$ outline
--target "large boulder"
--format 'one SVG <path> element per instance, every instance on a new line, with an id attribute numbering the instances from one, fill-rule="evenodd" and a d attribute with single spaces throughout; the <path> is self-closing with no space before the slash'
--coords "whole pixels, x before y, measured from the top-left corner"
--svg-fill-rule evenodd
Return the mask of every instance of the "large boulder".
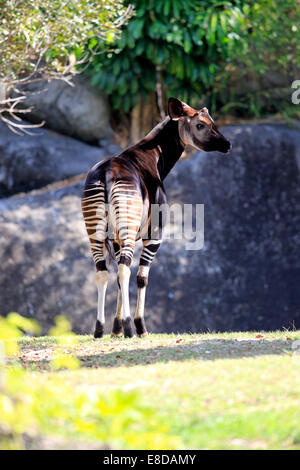
<path id="1" fill-rule="evenodd" d="M 95 300 L 93 268 L 89 255 L 88 243 L 84 234 L 84 228 L 81 216 L 80 197 L 83 181 L 74 184 L 65 186 L 59 189 L 34 191 L 24 196 L 18 196 L 0 200 L 0 230 L 1 234 L 0 257 L 3 267 L 0 272 L 0 302 L 2 315 L 12 311 L 16 311 L 23 315 L 34 317 L 43 325 L 44 331 L 53 323 L 54 315 L 63 314 L 71 318 L 73 324 L 77 331 L 88 331 L 95 306 L 93 302 Z"/>
<path id="2" fill-rule="evenodd" d="M 186 240 L 169 240 L 164 242 L 151 269 L 146 304 L 146 320 L 149 328 L 152 332 L 226 330 L 268 330 L 295 326 L 300 329 L 299 205 L 300 201 L 299 164 L 300 133 L 280 126 L 263 125 L 224 127 L 223 132 L 234 143 L 231 155 L 197 152 L 190 159 L 179 162 L 165 181 L 170 202 L 205 204 L 205 247 L 199 251 L 185 251 Z M 96 313 L 96 298 L 95 273 L 80 211 L 80 196 L 84 181 L 63 187 L 36 191 L 24 196 L 0 200 L 0 231 L 1 241 L 0 302 L 2 315 L 14 311 L 37 318 L 43 325 L 46 331 L 56 314 L 68 315 L 76 332 L 92 332 Z M 111 265 L 107 298 L 107 332 L 110 328 L 115 308 L 117 290 L 115 269 Z M 131 305 L 134 312 L 136 287 L 135 278 L 138 261 L 137 255 L 133 264 L 131 286 Z"/>
<path id="3" fill-rule="evenodd" d="M 33 110 L 28 115 L 28 119 L 32 122 L 37 122 L 46 121 L 46 126 L 63 134 L 68 135 L 86 141 L 97 141 L 112 135 L 112 131 L 109 123 L 110 112 L 106 97 L 100 90 L 90 84 L 90 82 L 87 78 L 78 76 L 72 80 L 74 87 L 61 80 L 54 80 L 50 82 L 43 82 L 33 83 L 27 86 L 26 91 L 30 93 L 23 103 L 26 106 L 32 106 Z"/>
<path id="4" fill-rule="evenodd" d="M 224 133 L 234 146 L 230 154 L 197 152 L 190 160 L 178 164 L 168 179 L 166 186 L 170 200 L 204 204 L 205 218 L 205 242 L 203 251 L 183 251 L 181 242 L 166 244 L 160 254 L 160 265 L 170 264 L 170 270 L 165 272 L 157 270 L 148 296 L 155 295 L 155 287 L 167 282 L 172 288 L 173 296 L 155 297 L 166 323 L 176 324 L 180 331 L 188 330 L 197 331 L 204 329 L 223 330 L 274 329 L 300 327 L 300 263 L 299 259 L 300 243 L 300 133 L 282 126 L 268 125 L 246 125 L 223 128 Z"/>
<path id="5" fill-rule="evenodd" d="M 118 152 L 122 150 L 114 144 L 109 144 L 102 148 L 95 147 L 74 139 L 43 128 L 32 130 L 33 135 L 18 135 L 10 131 L 5 124 L 0 122 L 0 197 L 6 196 L 21 191 L 26 191 L 41 187 L 52 182 L 57 181 L 87 172 L 90 167 L 105 157 Z"/>

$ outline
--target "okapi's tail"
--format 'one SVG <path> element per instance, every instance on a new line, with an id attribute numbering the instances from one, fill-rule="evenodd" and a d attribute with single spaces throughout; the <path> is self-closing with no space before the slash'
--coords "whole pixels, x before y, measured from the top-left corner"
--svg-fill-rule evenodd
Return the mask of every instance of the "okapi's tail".
<path id="1" fill-rule="evenodd" d="M 113 247 L 111 242 L 107 237 L 105 240 L 105 245 L 108 255 L 108 264 L 109 266 L 114 259 L 115 259 Z"/>

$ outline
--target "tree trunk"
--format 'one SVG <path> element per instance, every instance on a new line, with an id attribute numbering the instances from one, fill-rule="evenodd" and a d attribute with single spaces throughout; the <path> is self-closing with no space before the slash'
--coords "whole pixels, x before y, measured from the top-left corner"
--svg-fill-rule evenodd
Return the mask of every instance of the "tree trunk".
<path id="1" fill-rule="evenodd" d="M 158 112 L 155 93 L 151 94 L 144 102 L 141 97 L 138 98 L 138 102 L 135 108 L 132 110 L 131 117 L 130 144 L 135 143 L 143 137 L 160 121 L 160 117 Z"/>

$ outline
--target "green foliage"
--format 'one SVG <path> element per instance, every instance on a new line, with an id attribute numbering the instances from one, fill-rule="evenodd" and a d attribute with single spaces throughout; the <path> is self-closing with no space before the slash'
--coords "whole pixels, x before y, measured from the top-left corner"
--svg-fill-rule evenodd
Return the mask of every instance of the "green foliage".
<path id="1" fill-rule="evenodd" d="M 1 47 L 0 64 L 0 78 L 6 82 L 17 78 L 34 70 L 37 58 L 41 55 L 45 58 L 47 66 L 43 68 L 50 74 L 62 71 L 71 50 L 75 50 L 76 54 L 80 56 L 86 43 L 91 41 L 91 46 L 95 37 L 101 40 L 111 41 L 115 39 L 119 27 L 116 21 L 125 10 L 120 0 L 99 0 L 91 2 L 87 0 L 0 0 L 0 43 Z"/>
<path id="2" fill-rule="evenodd" d="M 128 449 L 300 449 L 300 392 L 299 357 L 292 343 L 300 339 L 300 331 L 248 332 L 197 334 L 175 334 L 149 335 L 145 338 L 111 339 L 108 335 L 96 342 L 91 336 L 77 336 L 73 342 L 63 342 L 69 335 L 66 320 L 59 317 L 53 331 L 59 336 L 25 337 L 18 339 L 20 354 L 8 357 L 5 369 L 5 378 L 0 385 L 0 448 L 35 448 L 72 448 L 77 445 L 82 448 L 97 447 Z M 80 369 L 51 370 L 42 358 L 49 353 L 49 362 L 56 353 L 74 358 L 81 357 Z M 42 365 L 33 369 L 33 363 Z"/>
<path id="3" fill-rule="evenodd" d="M 39 379 L 32 380 L 31 374 L 15 368 L 6 372 L 6 385 L 4 390 L 0 391 L 0 449 L 17 448 L 24 448 L 23 437 L 35 441 L 35 446 L 42 445 L 38 438 L 42 435 L 48 437 L 55 436 L 56 440 L 78 443 L 78 438 L 86 445 L 90 442 L 98 443 L 99 447 L 109 445 L 115 448 L 175 448 L 179 441 L 170 434 L 169 428 L 151 406 L 145 405 L 137 392 L 123 392 L 119 390 L 112 390 L 108 393 L 102 394 L 88 390 L 78 392 L 67 382 L 59 377 L 52 377 L 47 384 Z"/>
<path id="4" fill-rule="evenodd" d="M 135 106 L 139 95 L 144 99 L 155 90 L 159 68 L 167 95 L 174 95 L 194 105 L 207 104 L 213 110 L 224 105 L 224 113 L 238 108 L 242 113 L 256 114 L 259 103 L 264 104 L 268 99 L 267 91 L 261 89 L 261 85 L 256 83 L 269 68 L 277 70 L 283 75 L 289 72 L 291 66 L 296 68 L 300 44 L 299 35 L 300 6 L 298 0 L 289 0 L 285 2 L 269 0 L 248 1 L 244 0 L 184 0 L 137 0 L 130 2 L 135 5 L 135 15 L 123 32 L 122 36 L 114 41 L 111 50 L 95 58 L 89 70 L 93 82 L 110 95 L 114 108 L 120 108 L 127 112 Z M 248 90 L 247 79 L 254 78 L 255 86 Z"/>
<path id="5" fill-rule="evenodd" d="M 137 392 L 130 391 L 112 390 L 108 393 L 101 394 L 96 390 L 91 391 L 89 387 L 85 391 L 73 389 L 71 382 L 57 376 L 51 377 L 45 381 L 23 370 L 19 365 L 11 363 L 6 368 L 0 359 L 0 449 L 24 449 L 24 437 L 35 446 L 41 446 L 41 435 L 51 440 L 52 436 L 63 441 L 78 443 L 78 437 L 86 446 L 90 441 L 104 447 L 108 445 L 116 448 L 157 449 L 174 448 L 178 446 L 179 440 L 170 433 L 169 427 L 153 408 L 145 404 Z M 71 371 L 79 367 L 80 361 L 66 355 L 66 349 L 76 344 L 76 336 L 70 332 L 68 320 L 59 315 L 56 319 L 56 326 L 51 329 L 51 334 L 56 334 L 57 345 L 55 357 L 51 362 L 53 371 L 63 368 Z M 39 332 L 36 322 L 21 317 L 14 313 L 5 318 L 0 317 L 1 336 L 0 340 L 13 347 L 6 348 L 6 354 L 15 356 L 18 350 L 16 339 L 23 335 L 22 331 L 33 333 Z"/>
<path id="6" fill-rule="evenodd" d="M 14 312 L 8 315 L 5 319 L 0 316 L 0 341 L 3 345 L 3 354 L 12 354 L 17 352 L 18 350 L 17 344 L 15 340 L 23 335 L 23 331 L 29 333 L 33 334 L 37 334 L 41 332 L 39 325 L 32 319 L 25 318 Z"/>
<path id="7" fill-rule="evenodd" d="M 245 93 L 244 100 L 248 105 L 250 114 L 258 116 L 265 111 L 292 114 L 296 113 L 296 107 L 291 104 L 291 84 L 299 75 L 300 33 L 300 4 L 298 0 L 259 0 L 250 5 L 241 34 L 242 44 L 241 58 L 238 54 L 234 56 L 233 71 L 241 83 L 249 82 L 249 92 Z"/>

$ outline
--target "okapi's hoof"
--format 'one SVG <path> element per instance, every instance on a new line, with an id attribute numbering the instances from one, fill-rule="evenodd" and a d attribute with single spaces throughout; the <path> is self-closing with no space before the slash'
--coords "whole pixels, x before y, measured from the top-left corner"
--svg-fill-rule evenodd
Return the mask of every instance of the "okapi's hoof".
<path id="1" fill-rule="evenodd" d="M 99 322 L 101 321 L 97 320 L 95 325 L 94 338 L 102 338 L 104 334 L 104 325 Z"/>
<path id="2" fill-rule="evenodd" d="M 123 329 L 122 322 L 119 318 L 115 318 L 114 321 L 112 330 L 111 337 L 119 337 L 123 336 Z"/>
<path id="3" fill-rule="evenodd" d="M 139 337 L 142 337 L 147 335 L 148 334 L 146 328 L 144 318 L 135 318 L 134 321 L 136 329 L 136 332 Z"/>
<path id="4" fill-rule="evenodd" d="M 124 337 L 127 338 L 131 338 L 134 336 L 134 332 L 133 330 L 131 317 L 129 317 L 124 320 L 122 320 L 122 322 L 124 333 Z"/>

